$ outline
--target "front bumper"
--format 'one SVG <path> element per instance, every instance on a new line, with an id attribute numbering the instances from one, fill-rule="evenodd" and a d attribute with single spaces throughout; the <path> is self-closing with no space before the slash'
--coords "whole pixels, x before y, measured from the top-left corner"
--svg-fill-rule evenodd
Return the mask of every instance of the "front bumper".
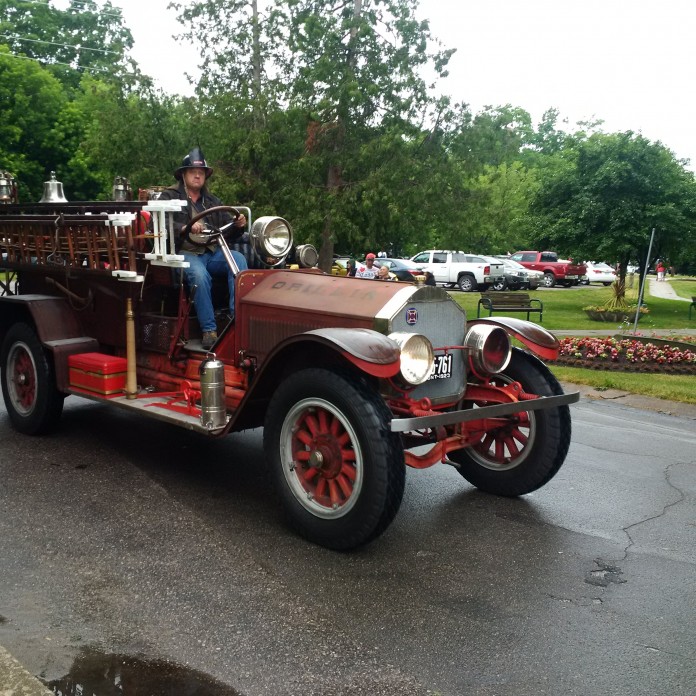
<path id="1" fill-rule="evenodd" d="M 392 419 L 390 428 L 392 432 L 407 432 L 476 420 L 511 415 L 515 413 L 557 407 L 578 402 L 580 397 L 580 392 L 572 392 L 567 394 L 515 402 L 499 404 L 479 408 L 440 413 L 435 415 Z"/>

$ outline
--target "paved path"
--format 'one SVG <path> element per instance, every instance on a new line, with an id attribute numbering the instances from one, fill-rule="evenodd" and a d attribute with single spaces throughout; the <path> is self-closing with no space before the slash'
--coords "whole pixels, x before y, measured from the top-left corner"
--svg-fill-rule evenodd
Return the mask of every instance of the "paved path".
<path id="1" fill-rule="evenodd" d="M 669 279 L 666 279 L 662 282 L 658 282 L 655 277 L 649 277 L 649 292 L 651 296 L 666 299 L 678 300 L 680 301 L 691 302 L 690 299 L 679 296 L 672 287 Z"/>

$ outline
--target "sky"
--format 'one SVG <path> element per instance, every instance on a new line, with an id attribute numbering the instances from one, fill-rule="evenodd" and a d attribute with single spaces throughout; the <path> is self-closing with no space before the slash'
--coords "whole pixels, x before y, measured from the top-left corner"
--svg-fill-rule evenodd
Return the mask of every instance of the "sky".
<path id="1" fill-rule="evenodd" d="M 450 76 L 439 85 L 439 90 L 476 112 L 487 106 L 512 105 L 527 110 L 537 124 L 545 110 L 555 107 L 569 124 L 563 129 L 574 130 L 577 122 L 601 118 L 604 132 L 633 131 L 653 141 L 660 141 L 680 159 L 691 159 L 691 169 L 696 169 L 696 3 L 689 0 L 454 0 L 421 0 L 416 17 L 429 20 L 432 34 L 447 48 L 457 48 L 449 66 Z M 181 30 L 174 11 L 166 9 L 170 0 L 111 0 L 121 8 L 135 41 L 133 56 L 165 92 L 192 95 L 193 91 L 182 76 L 185 71 L 197 75 L 198 54 L 195 47 L 170 38 Z"/>

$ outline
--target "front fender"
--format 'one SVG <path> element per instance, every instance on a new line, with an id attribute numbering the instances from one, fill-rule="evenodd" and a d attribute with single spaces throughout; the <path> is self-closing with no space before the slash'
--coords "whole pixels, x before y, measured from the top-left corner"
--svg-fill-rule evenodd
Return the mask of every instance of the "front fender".
<path id="1" fill-rule="evenodd" d="M 353 364 L 366 373 L 379 378 L 388 378 L 397 374 L 400 367 L 400 350 L 397 344 L 391 339 L 371 329 L 357 328 L 353 329 L 343 328 L 326 328 L 307 331 L 298 338 L 311 336 L 315 340 L 326 345 L 334 346 Z"/>
<path id="2" fill-rule="evenodd" d="M 490 324 L 500 326 L 530 349 L 534 353 L 547 360 L 553 360 L 558 357 L 559 349 L 559 342 L 554 335 L 539 325 L 529 321 L 511 317 L 491 317 L 473 320 L 467 323 L 467 327 L 479 324 Z"/>

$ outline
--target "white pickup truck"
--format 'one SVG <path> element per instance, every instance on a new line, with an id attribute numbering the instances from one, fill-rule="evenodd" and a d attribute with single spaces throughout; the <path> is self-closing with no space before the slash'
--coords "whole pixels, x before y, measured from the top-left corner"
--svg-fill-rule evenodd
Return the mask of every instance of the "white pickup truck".
<path id="1" fill-rule="evenodd" d="M 417 253 L 411 260 L 426 270 L 432 272 L 436 282 L 451 287 L 457 286 L 464 292 L 472 292 L 478 289 L 484 290 L 498 282 L 504 280 L 504 265 L 501 261 L 497 263 L 493 260 L 476 255 L 457 251 L 435 250 L 428 250 Z"/>

